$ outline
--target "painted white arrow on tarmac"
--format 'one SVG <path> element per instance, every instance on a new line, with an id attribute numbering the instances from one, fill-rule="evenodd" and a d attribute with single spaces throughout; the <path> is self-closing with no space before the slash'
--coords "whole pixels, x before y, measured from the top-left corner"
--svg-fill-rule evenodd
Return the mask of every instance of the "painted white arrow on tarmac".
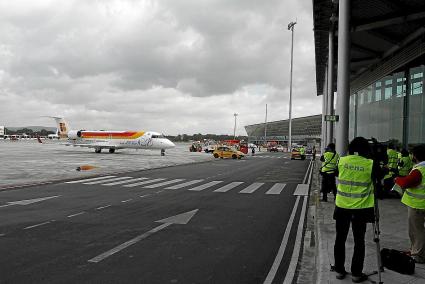
<path id="1" fill-rule="evenodd" d="M 97 263 L 118 252 L 134 244 L 167 227 L 173 224 L 187 224 L 191 219 L 195 215 L 199 209 L 194 210 L 190 211 L 180 214 L 164 219 L 156 221 L 154 222 L 163 223 L 162 225 L 156 227 L 149 231 L 130 240 L 124 243 L 89 260 L 87 262 Z"/>
<path id="2" fill-rule="evenodd" d="M 0 208 L 3 207 L 5 207 L 13 205 L 27 205 L 43 201 L 59 197 L 60 196 L 51 196 L 47 197 L 38 198 L 34 199 L 24 200 L 8 202 L 6 203 L 8 204 L 0 206 Z"/>

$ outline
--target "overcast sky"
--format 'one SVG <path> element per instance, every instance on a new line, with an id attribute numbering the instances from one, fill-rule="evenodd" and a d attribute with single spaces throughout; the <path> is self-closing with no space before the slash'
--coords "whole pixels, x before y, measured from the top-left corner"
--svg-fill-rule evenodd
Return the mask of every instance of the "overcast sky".
<path id="1" fill-rule="evenodd" d="M 0 125 L 13 126 L 39 125 L 55 127 L 54 121 L 40 116 L 46 115 L 65 116 L 72 129 L 152 130 L 171 135 L 200 133 L 233 134 L 234 113 L 238 113 L 237 122 L 237 134 L 246 135 L 243 125 L 265 122 L 265 104 L 268 104 L 268 121 L 288 119 L 290 56 L 291 34 L 286 25 L 297 18 L 298 22 L 295 28 L 293 98 L 293 117 L 321 114 L 321 99 L 316 97 L 315 84 L 314 49 L 311 1 L 289 0 L 163 0 L 110 0 L 89 1 L 85 0 L 47 1 L 0 0 Z"/>

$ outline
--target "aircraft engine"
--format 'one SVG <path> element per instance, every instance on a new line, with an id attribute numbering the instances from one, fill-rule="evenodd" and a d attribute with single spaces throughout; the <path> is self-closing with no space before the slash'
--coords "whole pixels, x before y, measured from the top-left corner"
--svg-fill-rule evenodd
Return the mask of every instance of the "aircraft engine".
<path id="1" fill-rule="evenodd" d="M 81 134 L 82 130 L 76 131 L 77 130 L 72 130 L 68 132 L 68 138 L 71 139 L 77 139 L 81 138 Z"/>

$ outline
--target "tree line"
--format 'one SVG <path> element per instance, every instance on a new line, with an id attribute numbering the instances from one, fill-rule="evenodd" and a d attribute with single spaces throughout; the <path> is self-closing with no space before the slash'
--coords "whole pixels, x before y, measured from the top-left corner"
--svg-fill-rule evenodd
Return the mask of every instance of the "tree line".
<path id="1" fill-rule="evenodd" d="M 32 136 L 36 135 L 43 136 L 47 136 L 50 134 L 54 134 L 55 132 L 44 129 L 42 129 L 39 131 L 33 131 L 32 129 L 28 128 L 24 128 L 15 130 L 11 130 L 7 128 L 5 128 L 5 134 L 8 135 L 19 135 L 26 134 Z"/>

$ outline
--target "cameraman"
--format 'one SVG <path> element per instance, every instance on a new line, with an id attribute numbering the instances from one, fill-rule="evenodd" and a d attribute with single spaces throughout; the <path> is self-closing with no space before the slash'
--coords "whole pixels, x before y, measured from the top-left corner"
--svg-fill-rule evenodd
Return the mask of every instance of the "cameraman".
<path id="1" fill-rule="evenodd" d="M 336 279 L 344 279 L 347 273 L 344 266 L 345 262 L 345 244 L 351 222 L 354 240 L 354 251 L 351 264 L 352 280 L 355 284 L 365 281 L 368 277 L 363 273 L 363 269 L 365 253 L 365 240 L 366 224 L 374 222 L 374 182 L 382 176 L 380 170 L 379 163 L 372 160 L 372 154 L 367 140 L 362 137 L 355 137 L 349 145 L 349 155 L 339 159 L 338 168 L 338 183 L 336 199 L 336 204 L 333 218 L 336 220 L 336 236 L 334 248 Z"/>
<path id="2" fill-rule="evenodd" d="M 413 148 L 413 160 L 416 164 L 410 172 L 408 176 L 396 178 L 396 182 L 401 188 L 405 189 L 401 202 L 408 207 L 408 228 L 411 245 L 410 253 L 417 263 L 425 263 L 425 229 L 424 225 L 425 219 L 425 144 L 421 144 Z"/>

